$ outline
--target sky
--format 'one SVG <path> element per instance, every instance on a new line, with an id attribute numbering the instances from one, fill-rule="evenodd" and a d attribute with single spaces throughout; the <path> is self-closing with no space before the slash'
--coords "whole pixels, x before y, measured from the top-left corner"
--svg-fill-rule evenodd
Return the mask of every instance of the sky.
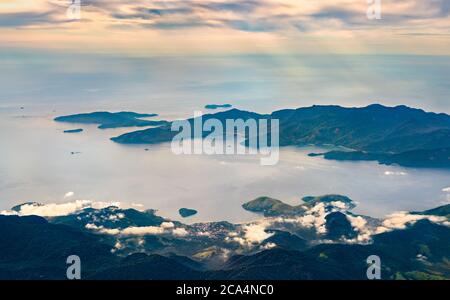
<path id="1" fill-rule="evenodd" d="M 450 0 L 380 0 L 380 19 L 368 18 L 367 11 L 376 11 L 377 0 L 117 0 L 0 0 L 0 108 L 43 105 L 47 109 L 75 113 L 81 110 L 135 110 L 161 113 L 190 112 L 208 103 L 231 103 L 240 108 L 267 112 L 288 107 L 298 107 L 316 104 L 336 104 L 346 106 L 364 106 L 375 102 L 392 106 L 403 104 L 431 111 L 450 113 L 448 102 L 450 69 Z M 81 3 L 79 19 L 67 13 L 72 1 Z"/>
<path id="2" fill-rule="evenodd" d="M 1 47 L 109 53 L 125 53 L 135 55 L 187 55 L 261 53 L 290 53 L 335 53 L 358 54 L 376 53 L 393 54 L 450 55 L 450 2 L 446 0 L 381 0 L 381 19 L 368 19 L 367 14 L 368 9 L 377 7 L 366 2 L 376 0 L 165 0 L 0 0 L 0 43 Z M 70 19 L 66 13 L 71 1 L 81 1 L 80 19 Z"/>

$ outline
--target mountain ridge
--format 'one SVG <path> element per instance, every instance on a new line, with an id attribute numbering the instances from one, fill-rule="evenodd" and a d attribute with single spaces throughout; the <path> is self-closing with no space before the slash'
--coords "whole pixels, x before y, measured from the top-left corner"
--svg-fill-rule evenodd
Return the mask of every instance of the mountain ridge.
<path id="1" fill-rule="evenodd" d="M 348 149 L 347 151 L 337 151 L 330 153 L 324 153 L 326 159 L 350 160 L 364 160 L 360 157 L 355 157 L 358 152 L 367 153 L 365 160 L 373 160 L 388 164 L 397 164 L 409 167 L 434 167 L 442 165 L 445 169 L 450 167 L 450 158 L 443 149 L 450 149 L 450 116 L 444 113 L 425 112 L 421 109 L 412 108 L 402 105 L 393 107 L 389 107 L 378 104 L 373 104 L 368 106 L 348 108 L 334 105 L 317 105 L 294 109 L 285 109 L 276 111 L 270 114 L 260 114 L 235 108 L 214 114 L 206 114 L 202 116 L 203 122 L 214 117 L 222 122 L 228 119 L 240 119 L 247 120 L 251 118 L 256 120 L 267 119 L 278 119 L 280 127 L 279 146 L 299 146 L 314 145 L 318 146 L 331 145 Z M 125 144 L 154 144 L 170 142 L 177 133 L 171 131 L 170 124 L 167 125 L 128 133 L 110 139 L 115 142 Z M 191 124 L 194 119 L 187 119 Z M 203 136 L 208 136 L 207 131 Z"/>

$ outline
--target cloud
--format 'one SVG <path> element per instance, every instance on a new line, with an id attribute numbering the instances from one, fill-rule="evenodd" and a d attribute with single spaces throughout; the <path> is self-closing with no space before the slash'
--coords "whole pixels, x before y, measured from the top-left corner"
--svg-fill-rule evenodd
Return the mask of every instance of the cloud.
<path id="1" fill-rule="evenodd" d="M 211 233 L 206 231 L 200 231 L 196 232 L 197 237 L 198 236 L 209 237 L 211 236 Z"/>
<path id="2" fill-rule="evenodd" d="M 165 229 L 170 229 L 175 227 L 174 223 L 172 222 L 163 222 L 160 226 Z"/>
<path id="3" fill-rule="evenodd" d="M 143 226 L 141 227 L 128 227 L 120 231 L 118 234 L 125 235 L 157 235 L 162 234 L 165 232 L 165 228 L 161 227 L 151 226 Z"/>
<path id="4" fill-rule="evenodd" d="M 363 22 L 367 20 L 364 14 L 359 10 L 355 10 L 350 7 L 347 8 L 343 6 L 335 7 L 337 6 L 332 6 L 328 7 L 324 7 L 317 12 L 310 15 L 316 19 L 338 19 L 348 24 L 354 23 L 354 24 Z"/>
<path id="5" fill-rule="evenodd" d="M 0 27 L 13 27 L 15 28 L 20 27 L 24 27 L 34 25 L 40 25 L 52 23 L 55 23 L 54 17 L 54 12 L 34 13 L 35 12 L 12 13 L 1 13 L 0 9 Z"/>
<path id="6" fill-rule="evenodd" d="M 374 233 L 373 228 L 369 227 L 368 224 L 367 220 L 361 216 L 356 216 L 346 215 L 347 219 L 350 221 L 351 225 L 358 233 L 357 237 L 355 238 L 355 242 L 362 243 L 367 243 L 371 241 L 371 238 L 373 234 Z M 352 242 L 351 240 L 348 242 Z"/>
<path id="7" fill-rule="evenodd" d="M 85 228 L 91 230 L 95 231 L 101 234 L 114 235 L 116 235 L 120 233 L 120 230 L 118 229 L 111 229 L 105 228 L 102 226 L 98 226 L 94 224 L 90 223 L 89 223 L 85 225 Z"/>
<path id="8" fill-rule="evenodd" d="M 68 192 L 64 195 L 64 199 L 69 198 L 73 196 L 74 196 L 74 192 L 70 192 L 72 191 Z"/>
<path id="9" fill-rule="evenodd" d="M 406 172 L 400 171 L 386 171 L 385 170 L 384 175 L 389 176 L 406 176 L 407 174 Z"/>
<path id="10" fill-rule="evenodd" d="M 120 241 L 116 241 L 115 245 L 114 246 L 111 250 L 111 253 L 115 253 L 116 251 L 121 249 L 124 248 L 124 247 Z"/>
<path id="11" fill-rule="evenodd" d="M 44 217 L 52 217 L 63 216 L 73 214 L 87 208 L 101 209 L 113 206 L 121 208 L 129 206 L 124 203 L 118 202 L 107 202 L 84 200 L 75 200 L 77 201 L 62 203 L 52 203 L 44 204 L 34 203 L 21 205 L 20 210 L 16 213 L 19 215 L 36 215 Z"/>
<path id="12" fill-rule="evenodd" d="M 180 227 L 178 228 L 176 228 L 172 230 L 172 234 L 175 236 L 182 237 L 186 236 L 190 233 L 184 228 Z"/>
<path id="13" fill-rule="evenodd" d="M 261 219 L 263 220 L 241 225 L 241 231 L 237 232 L 232 231 L 228 233 L 228 235 L 225 239 L 225 241 L 230 242 L 235 242 L 246 248 L 250 248 L 256 245 L 260 244 L 265 240 L 269 238 L 275 234 L 273 233 L 269 233 L 266 231 L 271 224 L 272 223 L 270 219 Z"/>
<path id="14" fill-rule="evenodd" d="M 244 238 L 245 240 L 250 243 L 256 243 L 258 244 L 265 240 L 274 235 L 274 233 L 268 233 L 266 232 L 267 226 L 269 224 L 262 223 L 258 223 L 260 224 L 254 224 L 246 225 L 243 227 L 244 233 L 245 231 Z"/>
<path id="15" fill-rule="evenodd" d="M 15 211 L 14 211 L 2 210 L 4 211 L 0 211 L 0 215 L 7 215 L 5 216 L 12 215 L 17 215 L 19 214 Z"/>
<path id="16" fill-rule="evenodd" d="M 117 236 L 134 236 L 157 235 L 168 234 L 173 235 L 177 237 L 183 237 L 189 235 L 189 232 L 184 228 L 180 227 L 176 228 L 174 222 L 164 222 L 159 226 L 133 226 L 127 227 L 123 229 L 110 228 L 106 228 L 103 226 L 98 226 L 94 224 L 90 223 L 85 226 L 86 229 L 92 230 L 100 234 L 112 235 Z"/>
<path id="17" fill-rule="evenodd" d="M 120 220 L 121 219 L 125 218 L 125 215 L 122 213 L 118 213 L 116 214 L 111 214 L 108 216 L 108 220 L 111 221 L 115 222 Z"/>
<path id="18" fill-rule="evenodd" d="M 387 216 L 383 221 L 381 226 L 377 227 L 375 233 L 379 234 L 397 229 L 406 229 L 407 225 L 411 225 L 420 220 L 426 219 L 432 222 L 445 225 L 450 226 L 450 222 L 448 222 L 446 217 L 435 216 L 425 215 L 414 215 L 407 212 L 397 212 Z"/>
<path id="19" fill-rule="evenodd" d="M 18 211 L 6 210 L 1 212 L 0 214 L 12 214 L 24 216 L 25 215 L 36 215 L 44 217 L 55 217 L 68 215 L 77 213 L 87 208 L 100 209 L 111 207 L 115 207 L 123 209 L 132 208 L 137 210 L 141 210 L 145 207 L 141 204 L 122 202 L 110 202 L 86 200 L 73 200 L 75 201 L 60 203 L 49 203 L 45 204 L 37 203 L 27 203 L 19 206 Z M 125 217 L 121 212 L 117 214 L 108 216 L 109 220 L 116 221 Z M 66 199 L 74 196 L 74 192 L 67 192 L 64 197 Z"/>
<path id="20" fill-rule="evenodd" d="M 327 213 L 325 208 L 325 204 L 323 203 L 319 203 L 315 205 L 315 206 L 308 210 L 306 212 L 303 216 L 298 218 L 297 221 L 298 223 L 307 228 L 309 228 L 314 227 L 318 233 L 322 234 L 326 233 L 326 226 L 325 228 L 326 221 L 325 217 L 329 212 Z"/>
<path id="21" fill-rule="evenodd" d="M 244 0 L 240 1 L 233 1 L 213 2 L 209 2 L 201 3 L 197 6 L 204 8 L 214 11 L 225 11 L 239 13 L 243 13 L 247 14 L 253 12 L 262 6 L 267 5 L 267 2 L 263 0 L 257 1 L 253 1 Z"/>
<path id="22" fill-rule="evenodd" d="M 103 23 L 106 27 L 116 24 L 139 25 L 161 29 L 167 29 L 197 27 L 217 27 L 228 28 L 244 31 L 273 31 L 290 29 L 313 30 L 347 29 L 346 27 L 366 29 L 393 26 L 400 26 L 405 25 L 416 26 L 422 20 L 428 21 L 446 19 L 449 14 L 449 5 L 447 0 L 412 0 L 407 2 L 392 0 L 383 0 L 382 6 L 383 22 L 373 22 L 366 17 L 367 3 L 356 0 L 328 0 L 309 2 L 290 0 L 229 0 L 225 1 L 209 0 L 198 0 L 184 1 L 176 0 L 154 1 L 141 0 L 129 1 L 92 1 L 82 1 L 82 13 L 84 17 L 95 23 Z M 62 21 L 69 2 L 37 0 L 35 5 L 18 4 L 16 10 L 6 5 L 3 9 L 0 4 L 0 10 L 2 14 L 0 26 L 17 27 Z"/>
<path id="23" fill-rule="evenodd" d="M 82 1 L 82 19 L 78 21 L 69 21 L 65 13 L 71 1 L 47 0 L 19 0 L 12 4 L 0 4 L 0 44 L 24 44 L 30 47 L 54 47 L 82 49 L 85 44 L 112 50 L 111 46 L 134 51 L 145 49 L 157 53 L 167 53 L 167 49 L 180 49 L 184 55 L 189 51 L 211 51 L 236 52 L 275 51 L 286 52 L 307 51 L 316 53 L 319 47 L 324 52 L 328 47 L 355 51 L 361 49 L 378 53 L 380 44 L 387 45 L 399 51 L 407 47 L 408 51 L 427 51 L 448 52 L 445 42 L 441 37 L 449 34 L 448 25 L 449 5 L 447 0 L 412 0 L 408 1 L 382 0 L 382 20 L 373 21 L 366 18 L 367 2 L 358 0 L 335 0 L 312 1 L 282 0 L 192 0 L 188 1 L 174 0 L 155 1 L 151 0 L 114 0 L 108 1 L 90 0 Z M 29 30 L 18 36 L 14 29 L 25 28 Z M 435 49 L 430 45 L 431 40 L 439 48 Z M 149 44 L 148 40 L 159 41 Z M 411 35 L 418 40 L 411 41 Z"/>
<path id="24" fill-rule="evenodd" d="M 314 206 L 309 208 L 305 207 L 306 211 L 301 216 L 285 217 L 269 217 L 256 221 L 250 223 L 242 224 L 240 230 L 229 232 L 224 241 L 235 242 L 246 248 L 251 248 L 259 244 L 275 234 L 272 232 L 270 233 L 266 232 L 270 229 L 277 229 L 291 231 L 294 226 L 313 229 L 319 234 L 324 234 L 327 232 L 326 227 L 326 217 L 329 213 L 339 211 L 346 213 L 350 208 L 347 204 L 341 201 L 335 201 L 328 203 L 318 203 Z M 363 217 L 351 217 L 346 214 L 352 224 L 360 233 L 359 241 L 366 242 L 370 239 L 370 234 L 369 229 L 365 227 L 366 221 Z"/>
<path id="25" fill-rule="evenodd" d="M 396 26 L 402 26 L 403 30 L 405 25 L 414 26 L 423 19 L 429 22 L 436 19 L 445 19 L 449 13 L 449 3 L 445 0 L 412 0 L 407 3 L 400 3 L 395 0 L 383 0 L 382 7 L 383 21 L 375 23 L 367 18 L 366 14 L 368 7 L 367 3 L 356 0 L 345 0 L 337 1 L 327 0 L 310 3 L 288 0 L 262 0 L 258 1 L 244 0 L 215 1 L 211 0 L 195 0 L 193 1 L 138 1 L 121 3 L 115 1 L 106 5 L 101 2 L 93 2 L 91 6 L 111 12 L 110 17 L 122 20 L 142 21 L 141 25 L 150 26 L 160 29 L 167 29 L 197 27 L 217 27 L 254 32 L 271 32 L 281 30 L 296 29 L 302 31 L 309 31 L 358 28 L 363 29 Z"/>
<path id="26" fill-rule="evenodd" d="M 450 187 L 446 187 L 448 188 L 444 188 L 443 187 L 442 192 L 446 193 L 450 193 Z"/>
<path id="27" fill-rule="evenodd" d="M 278 246 L 274 243 L 267 243 L 260 247 L 261 250 L 267 250 L 272 249 Z"/>
<path id="28" fill-rule="evenodd" d="M 221 24 L 223 26 L 242 31 L 253 32 L 270 32 L 280 27 L 276 23 L 272 22 L 262 19 L 258 19 L 250 21 L 246 20 L 223 20 Z"/>

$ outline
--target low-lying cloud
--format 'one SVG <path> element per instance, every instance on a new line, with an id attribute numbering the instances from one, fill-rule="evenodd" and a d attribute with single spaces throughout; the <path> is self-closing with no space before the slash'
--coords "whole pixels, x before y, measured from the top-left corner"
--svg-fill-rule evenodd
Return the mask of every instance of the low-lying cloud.
<path id="1" fill-rule="evenodd" d="M 63 203 L 47 203 L 49 204 L 30 203 L 24 204 L 19 207 L 17 211 L 4 211 L 4 213 L 22 215 L 22 216 L 31 215 L 35 215 L 45 217 L 53 217 L 64 216 L 76 213 L 86 208 L 101 209 L 113 206 L 115 207 L 122 208 L 130 207 L 132 206 L 125 203 L 119 202 L 108 202 L 85 200 L 75 200 L 75 201 Z"/>
<path id="2" fill-rule="evenodd" d="M 408 212 L 398 212 L 388 215 L 383 221 L 381 226 L 377 227 L 375 233 L 377 234 L 398 229 L 405 229 L 408 225 L 412 225 L 418 221 L 426 219 L 434 223 L 442 224 L 443 225 L 450 226 L 450 222 L 448 222 L 446 217 L 435 216 L 425 215 L 411 214 Z"/>
<path id="3" fill-rule="evenodd" d="M 188 235 L 189 233 L 185 228 L 179 227 L 176 228 L 174 222 L 164 222 L 159 226 L 131 226 L 123 229 L 111 228 L 106 228 L 103 226 L 98 226 L 94 224 L 90 223 L 85 226 L 85 228 L 96 232 L 100 234 L 114 235 L 127 236 L 134 236 L 157 235 L 168 234 L 173 235 L 177 237 L 183 237 Z"/>

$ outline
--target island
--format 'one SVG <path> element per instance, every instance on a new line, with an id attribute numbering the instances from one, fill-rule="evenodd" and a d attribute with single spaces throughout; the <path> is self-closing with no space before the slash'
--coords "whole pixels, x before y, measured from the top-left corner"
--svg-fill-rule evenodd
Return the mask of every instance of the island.
<path id="1" fill-rule="evenodd" d="M 372 160 L 384 164 L 396 164 L 407 167 L 450 168 L 450 116 L 443 113 L 432 113 L 402 105 L 394 107 L 388 107 L 378 104 L 373 104 L 365 107 L 351 108 L 332 105 L 321 106 L 317 105 L 295 109 L 284 109 L 267 114 L 263 114 L 235 109 L 228 110 L 202 116 L 202 123 L 214 118 L 225 124 L 226 120 L 268 120 L 275 119 L 279 121 L 279 146 L 285 146 L 334 146 L 349 151 L 332 151 L 328 153 L 310 155 L 322 155 L 326 159 L 349 160 Z M 177 133 L 172 131 L 170 123 L 166 125 L 128 133 L 112 138 L 114 142 L 125 144 L 154 144 L 170 142 Z M 186 121 L 193 122 L 194 118 Z"/>
<path id="2" fill-rule="evenodd" d="M 301 205 L 297 206 L 292 206 L 281 201 L 280 200 L 264 196 L 263 196 L 243 204 L 242 206 L 245 210 L 256 213 L 262 214 L 266 217 L 274 216 L 289 215 L 295 215 L 303 213 L 305 210 Z"/>
<path id="3" fill-rule="evenodd" d="M 114 113 L 108 112 L 93 112 L 91 113 L 86 113 L 78 114 L 56 117 L 53 121 L 60 122 L 70 123 L 85 124 L 98 124 L 99 129 L 117 128 L 126 127 L 136 127 L 155 126 L 159 126 L 168 124 L 168 122 L 163 120 L 159 121 L 149 120 L 143 120 L 142 118 L 154 117 L 158 114 L 141 114 L 133 112 L 118 112 Z"/>
<path id="4" fill-rule="evenodd" d="M 214 109 L 225 108 L 230 108 L 233 106 L 230 104 L 207 104 L 206 106 L 205 104 L 205 109 L 216 110 Z"/>
<path id="5" fill-rule="evenodd" d="M 186 208 L 182 208 L 180 209 L 179 210 L 179 214 L 184 218 L 186 218 L 197 214 L 198 213 L 197 210 Z"/>
<path id="6" fill-rule="evenodd" d="M 83 129 L 79 128 L 81 129 L 77 129 L 65 130 L 62 132 L 66 133 L 78 133 L 83 132 Z"/>
<path id="7" fill-rule="evenodd" d="M 342 203 L 349 210 L 354 208 L 355 206 L 354 202 L 348 197 L 340 195 L 326 195 L 322 196 L 309 196 L 302 198 L 303 203 L 295 206 L 284 203 L 280 200 L 265 196 L 257 198 L 242 205 L 243 208 L 248 211 L 264 215 L 265 217 L 288 216 L 292 216 L 304 214 L 306 210 L 320 203 L 322 203 L 328 206 L 332 206 L 338 202 Z"/>

